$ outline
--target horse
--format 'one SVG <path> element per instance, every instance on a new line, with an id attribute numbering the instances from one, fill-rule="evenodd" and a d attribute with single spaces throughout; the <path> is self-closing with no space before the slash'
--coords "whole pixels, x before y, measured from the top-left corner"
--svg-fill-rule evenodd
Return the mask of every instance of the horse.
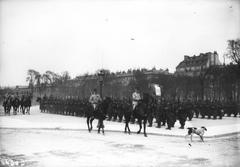
<path id="1" fill-rule="evenodd" d="M 27 96 L 24 101 L 24 105 L 26 110 L 26 114 L 27 113 L 30 115 L 31 99 L 31 96 Z"/>
<path id="2" fill-rule="evenodd" d="M 27 95 L 29 96 L 24 96 L 24 94 L 21 98 L 20 103 L 20 107 L 22 111 L 22 112 L 25 116 L 25 113 L 28 114 L 26 113 L 30 114 L 31 100 L 31 96 Z"/>
<path id="3" fill-rule="evenodd" d="M 10 96 L 5 98 L 4 98 L 2 106 L 3 106 L 4 110 L 4 114 L 7 115 L 7 114 L 10 115 L 10 113 L 12 106 L 12 97 Z"/>
<path id="4" fill-rule="evenodd" d="M 11 105 L 12 107 L 11 102 L 11 97 L 8 97 L 4 99 L 3 103 L 4 111 L 5 115 L 8 115 L 6 114 L 10 115 Z"/>
<path id="5" fill-rule="evenodd" d="M 145 93 L 144 92 L 143 99 L 140 100 L 138 104 L 132 112 L 131 116 L 129 118 L 129 113 L 125 113 L 125 118 L 128 118 L 126 119 L 125 128 L 125 133 L 127 129 L 130 135 L 130 130 L 129 126 L 128 126 L 131 119 L 131 117 L 136 118 L 138 122 L 139 126 L 139 131 L 138 129 L 137 134 L 140 134 L 142 129 L 142 124 L 143 126 L 144 136 L 147 137 L 146 128 L 147 120 L 149 116 L 149 114 L 151 114 L 149 109 L 149 105 L 152 103 L 152 99 L 149 94 Z"/>
<path id="6" fill-rule="evenodd" d="M 108 106 L 109 106 L 111 98 L 107 98 L 105 99 L 101 102 L 98 103 L 95 109 L 93 108 L 92 104 L 88 102 L 86 105 L 87 105 L 86 110 L 87 108 L 87 112 L 85 112 L 86 118 L 87 116 L 87 121 L 88 131 L 91 132 L 92 130 L 92 123 L 95 118 L 98 119 L 98 124 L 97 129 L 98 127 L 98 133 L 100 133 L 101 128 L 102 130 L 103 135 L 104 133 L 104 126 L 103 122 L 106 118 Z"/>
<path id="7" fill-rule="evenodd" d="M 11 99 L 11 104 L 13 108 L 13 111 L 14 115 L 17 115 L 18 109 L 19 111 L 20 102 L 19 98 L 15 96 L 16 97 L 13 97 L 12 101 Z"/>
<path id="8" fill-rule="evenodd" d="M 23 94 L 20 99 L 20 112 L 21 110 L 22 114 L 25 114 L 25 104 L 24 106 L 25 96 Z"/>

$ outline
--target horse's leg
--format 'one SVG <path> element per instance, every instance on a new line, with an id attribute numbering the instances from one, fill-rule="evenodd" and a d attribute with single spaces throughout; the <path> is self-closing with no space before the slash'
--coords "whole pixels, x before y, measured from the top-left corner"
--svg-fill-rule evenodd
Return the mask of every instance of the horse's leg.
<path id="1" fill-rule="evenodd" d="M 98 126 L 97 124 L 98 129 L 98 133 L 100 133 L 101 123 L 100 125 L 100 120 L 98 120 Z"/>
<path id="2" fill-rule="evenodd" d="M 127 130 L 127 120 L 125 123 L 125 129 L 124 131 L 126 134 Z"/>
<path id="3" fill-rule="evenodd" d="M 7 112 L 10 117 L 10 115 L 11 107 L 8 107 Z"/>
<path id="4" fill-rule="evenodd" d="M 29 111 L 29 106 L 27 106 L 26 109 L 26 114 L 30 114 Z"/>
<path id="5" fill-rule="evenodd" d="M 91 131 L 93 127 L 92 128 L 92 123 L 94 119 L 94 118 L 93 116 L 90 120 L 90 131 Z"/>
<path id="6" fill-rule="evenodd" d="M 125 118 L 126 123 L 125 124 L 125 131 L 126 133 L 128 129 L 129 136 L 131 132 L 129 127 L 129 123 L 131 119 L 131 114 L 128 115 L 128 113 Z"/>
<path id="7" fill-rule="evenodd" d="M 129 135 L 131 134 L 130 127 L 129 129 L 129 124 L 130 120 L 126 122 L 127 126 L 127 128 Z"/>
<path id="8" fill-rule="evenodd" d="M 144 129 L 144 136 L 147 137 L 146 128 L 147 119 L 144 119 L 143 123 Z"/>
<path id="9" fill-rule="evenodd" d="M 127 129 L 128 119 L 126 117 L 126 113 L 124 113 L 125 123 L 124 133 L 127 133 Z"/>
<path id="10" fill-rule="evenodd" d="M 4 106 L 4 112 L 6 116 L 7 113 L 7 107 Z"/>
<path id="11" fill-rule="evenodd" d="M 203 138 L 204 137 L 200 135 L 201 141 L 204 142 Z"/>
<path id="12" fill-rule="evenodd" d="M 89 121 L 90 117 L 87 117 L 87 121 L 88 131 L 91 132 L 89 125 Z"/>
<path id="13" fill-rule="evenodd" d="M 11 105 L 8 110 L 8 114 L 10 115 L 11 111 Z"/>
<path id="14" fill-rule="evenodd" d="M 129 136 L 131 133 L 129 126 L 128 127 Z M 129 125 L 129 124 L 128 124 Z"/>
<path id="15" fill-rule="evenodd" d="M 138 119 L 139 127 L 139 132 L 138 130 L 137 134 L 140 134 L 142 127 L 142 120 L 140 119 Z"/>
<path id="16" fill-rule="evenodd" d="M 25 114 L 25 108 L 26 107 L 22 106 L 22 114 L 26 115 Z"/>
<path id="17" fill-rule="evenodd" d="M 103 131 L 103 121 L 104 120 L 100 119 L 98 121 L 98 133 L 100 133 L 100 129 L 102 128 L 102 133 Z"/>
<path id="18" fill-rule="evenodd" d="M 103 120 L 102 118 L 101 122 L 102 132 L 104 136 L 104 125 Z"/>
<path id="19" fill-rule="evenodd" d="M 102 126 L 102 132 L 104 136 L 104 128 Z"/>

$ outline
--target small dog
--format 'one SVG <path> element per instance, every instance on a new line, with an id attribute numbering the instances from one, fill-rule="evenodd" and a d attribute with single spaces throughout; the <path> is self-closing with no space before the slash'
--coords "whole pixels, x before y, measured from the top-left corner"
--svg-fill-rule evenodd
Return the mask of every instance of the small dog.
<path id="1" fill-rule="evenodd" d="M 191 137 L 191 141 L 192 143 L 192 138 L 193 134 L 195 134 L 199 136 L 201 138 L 202 142 L 204 142 L 203 137 L 205 131 L 207 131 L 206 127 L 202 126 L 201 128 L 192 127 L 186 128 L 188 129 L 188 133 L 185 137 L 185 139 L 188 135 L 189 136 Z"/>

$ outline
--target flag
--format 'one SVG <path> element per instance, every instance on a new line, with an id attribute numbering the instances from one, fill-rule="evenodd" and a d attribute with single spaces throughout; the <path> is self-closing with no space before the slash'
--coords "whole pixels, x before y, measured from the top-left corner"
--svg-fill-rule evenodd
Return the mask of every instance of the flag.
<path id="1" fill-rule="evenodd" d="M 155 92 L 156 96 L 161 96 L 161 89 L 159 85 L 155 84 L 154 83 Z"/>

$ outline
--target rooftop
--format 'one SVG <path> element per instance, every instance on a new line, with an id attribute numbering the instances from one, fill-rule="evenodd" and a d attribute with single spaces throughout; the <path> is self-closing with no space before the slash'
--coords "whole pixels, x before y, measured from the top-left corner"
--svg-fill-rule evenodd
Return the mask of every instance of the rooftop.
<path id="1" fill-rule="evenodd" d="M 181 62 L 179 64 L 176 68 L 180 68 L 188 66 L 202 66 L 206 64 L 209 58 L 209 56 L 210 56 L 214 53 L 208 52 L 206 53 L 200 53 L 199 56 L 197 56 L 195 55 L 191 57 L 186 55 L 184 56 L 184 60 Z"/>

